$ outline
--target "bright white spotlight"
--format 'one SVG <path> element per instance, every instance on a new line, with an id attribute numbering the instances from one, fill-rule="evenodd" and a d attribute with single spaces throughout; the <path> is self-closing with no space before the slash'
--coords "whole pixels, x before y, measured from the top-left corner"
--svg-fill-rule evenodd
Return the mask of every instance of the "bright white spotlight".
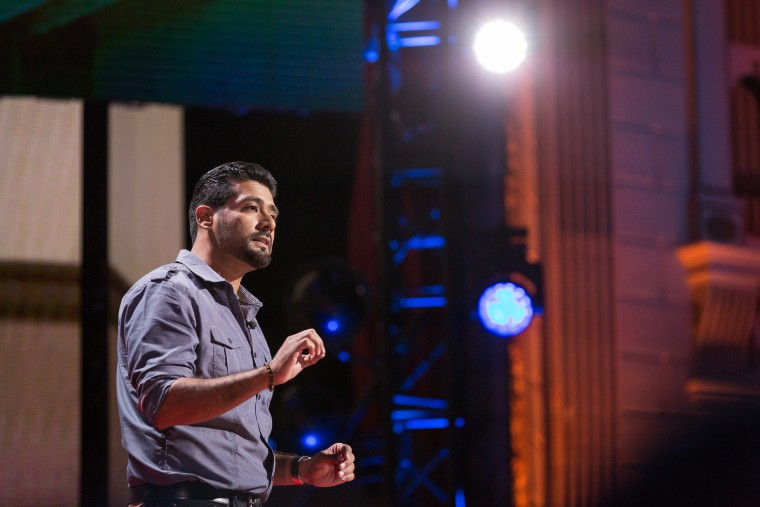
<path id="1" fill-rule="evenodd" d="M 473 48 L 479 63 L 488 71 L 501 74 L 507 73 L 517 68 L 525 58 L 527 49 L 527 43 L 523 34 L 514 24 L 501 20 L 495 20 L 487 23 L 480 28 L 475 37 Z"/>

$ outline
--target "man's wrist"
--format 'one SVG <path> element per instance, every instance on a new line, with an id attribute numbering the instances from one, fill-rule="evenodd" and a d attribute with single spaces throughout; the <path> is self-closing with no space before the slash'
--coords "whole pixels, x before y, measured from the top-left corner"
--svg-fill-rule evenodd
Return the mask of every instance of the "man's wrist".
<path id="1" fill-rule="evenodd" d="M 266 370 L 268 377 L 268 379 L 269 383 L 268 388 L 270 392 L 273 392 L 275 384 L 273 371 L 269 363 L 265 362 L 264 361 L 264 366 Z"/>
<path id="2" fill-rule="evenodd" d="M 312 458 L 308 456 L 294 456 L 291 461 L 290 473 L 292 482 L 296 485 L 307 485 L 307 483 L 301 478 L 300 473 L 300 465 L 302 461 L 306 461 Z"/>

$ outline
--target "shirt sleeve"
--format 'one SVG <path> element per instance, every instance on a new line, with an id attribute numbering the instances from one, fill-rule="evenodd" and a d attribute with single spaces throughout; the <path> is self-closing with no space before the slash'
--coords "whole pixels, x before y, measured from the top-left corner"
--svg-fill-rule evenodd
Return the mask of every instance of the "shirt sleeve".
<path id="1" fill-rule="evenodd" d="M 122 329 L 126 354 L 128 377 L 138 396 L 138 408 L 149 423 L 153 425 L 160 407 L 170 386 L 178 378 L 195 376 L 196 348 L 199 341 L 196 330 L 196 321 L 192 305 L 187 295 L 171 282 L 157 282 L 149 282 L 131 298 L 122 310 Z"/>

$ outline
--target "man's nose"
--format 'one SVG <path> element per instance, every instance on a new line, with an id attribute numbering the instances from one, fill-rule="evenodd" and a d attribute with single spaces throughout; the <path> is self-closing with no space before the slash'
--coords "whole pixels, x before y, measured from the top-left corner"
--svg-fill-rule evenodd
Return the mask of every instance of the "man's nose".
<path id="1" fill-rule="evenodd" d="M 261 221 L 258 224 L 258 228 L 262 230 L 273 231 L 276 227 L 276 221 L 273 216 L 263 212 Z"/>

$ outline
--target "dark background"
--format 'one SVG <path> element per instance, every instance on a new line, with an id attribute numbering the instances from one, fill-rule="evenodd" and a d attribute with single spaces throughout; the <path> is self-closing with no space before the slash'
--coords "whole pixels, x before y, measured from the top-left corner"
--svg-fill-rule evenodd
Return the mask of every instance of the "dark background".
<path id="1" fill-rule="evenodd" d="M 222 163 L 237 160 L 259 163 L 272 172 L 278 183 L 277 205 L 281 212 L 273 252 L 273 260 L 268 268 L 245 275 L 243 285 L 265 304 L 257 316 L 274 355 L 287 336 L 302 329 L 293 317 L 293 310 L 288 300 L 289 290 L 299 273 L 312 263 L 327 259 L 345 260 L 348 241 L 348 226 L 353 178 L 356 162 L 360 115 L 352 113 L 293 114 L 264 112 L 237 114 L 223 110 L 192 108 L 185 111 L 185 134 L 186 198 L 189 202 L 195 183 L 201 174 Z M 341 362 L 334 351 L 313 368 L 308 369 L 288 384 L 278 387 L 272 406 L 274 421 L 272 440 L 280 451 L 311 454 L 315 451 L 303 447 L 299 438 L 306 429 L 323 427 L 331 430 L 326 446 L 336 440 L 347 441 L 352 436 L 345 433 L 354 398 L 349 363 Z M 303 506 L 314 493 L 311 488 L 276 488 L 269 503 L 287 505 L 292 502 Z M 359 484 L 319 491 L 318 502 L 355 499 Z"/>

